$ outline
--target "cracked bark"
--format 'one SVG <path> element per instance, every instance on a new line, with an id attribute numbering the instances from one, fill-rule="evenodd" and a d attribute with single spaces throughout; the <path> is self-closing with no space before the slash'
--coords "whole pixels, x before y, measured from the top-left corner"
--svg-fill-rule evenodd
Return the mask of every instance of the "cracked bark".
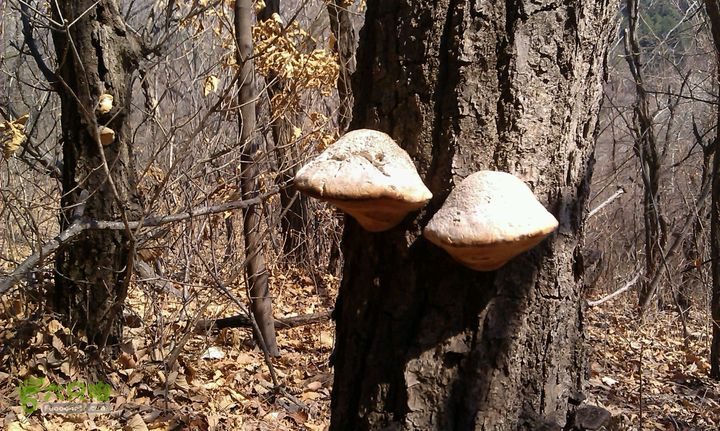
<path id="1" fill-rule="evenodd" d="M 123 214 L 131 218 L 139 217 L 141 208 L 132 156 L 131 132 L 127 120 L 131 99 L 131 76 L 137 65 L 137 45 L 127 31 L 115 0 L 70 0 L 53 3 L 53 18 L 59 22 L 75 23 L 65 32 L 52 32 L 58 62 L 56 87 L 60 96 L 63 150 L 61 231 L 71 224 L 75 207 L 82 203 L 81 196 L 88 196 L 83 215 L 96 220 L 119 220 Z M 119 342 L 122 334 L 122 307 L 127 291 L 128 271 L 134 251 L 130 235 L 124 231 L 89 231 L 82 234 L 76 242 L 60 250 L 56 256 L 56 283 L 50 299 L 55 309 L 66 317 L 69 326 L 86 333 L 89 341 L 101 347 Z M 103 148 L 112 180 L 112 185 L 104 170 L 96 129 L 99 124 L 113 129 L 116 134 L 115 142 Z M 94 110 L 99 96 L 104 93 L 114 95 L 114 109 L 96 118 Z"/>
<path id="2" fill-rule="evenodd" d="M 582 343 L 583 312 L 580 297 L 583 270 L 579 252 L 600 98 L 603 61 L 611 31 L 614 10 L 609 1 L 526 2 L 370 0 L 360 40 L 357 71 L 352 81 L 356 99 L 351 128 L 370 127 L 387 132 L 409 152 L 434 197 L 428 206 L 388 232 L 372 234 L 362 230 L 354 220 L 348 218 L 343 240 L 346 262 L 334 317 L 337 324 L 331 430 L 387 429 L 392 430 L 497 430 L 534 429 L 540 421 L 564 425 L 572 407 L 569 402 L 583 387 L 585 361 Z M 455 183 L 481 168 L 508 171 L 524 179 L 561 223 L 558 232 L 535 249 L 520 256 L 496 272 L 484 273 L 465 269 L 421 237 L 421 229 L 441 205 Z"/>

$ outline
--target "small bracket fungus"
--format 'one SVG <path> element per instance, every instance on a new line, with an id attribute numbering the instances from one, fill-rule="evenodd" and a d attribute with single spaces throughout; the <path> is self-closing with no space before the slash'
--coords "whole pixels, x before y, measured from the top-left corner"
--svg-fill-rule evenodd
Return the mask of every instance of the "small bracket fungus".
<path id="1" fill-rule="evenodd" d="M 114 141 L 115 137 L 115 132 L 111 129 L 107 127 L 103 126 L 98 126 L 98 132 L 100 139 L 101 144 L 104 146 L 108 146 Z"/>
<path id="2" fill-rule="evenodd" d="M 482 271 L 492 271 L 498 269 L 515 256 L 532 248 L 558 227 L 558 221 L 537 200 L 530 189 L 523 181 L 508 173 L 493 171 L 481 171 L 468 176 L 451 192 L 441 208 L 433 217 L 425 228 L 423 234 L 428 240 L 447 251 L 455 260 L 472 269 Z"/>
<path id="3" fill-rule="evenodd" d="M 113 104 L 114 99 L 112 95 L 108 94 L 103 94 L 99 96 L 98 102 L 96 108 L 96 114 L 101 115 L 105 114 L 111 111 Z"/>
<path id="4" fill-rule="evenodd" d="M 409 155 L 393 141 L 391 137 L 382 132 L 366 129 L 360 129 L 346 134 L 317 157 L 299 170 L 295 178 L 295 185 L 298 190 L 311 196 L 328 202 L 354 217 L 364 229 L 374 232 L 387 230 L 400 223 L 407 214 L 422 207 L 431 199 L 432 195 L 420 178 Z"/>

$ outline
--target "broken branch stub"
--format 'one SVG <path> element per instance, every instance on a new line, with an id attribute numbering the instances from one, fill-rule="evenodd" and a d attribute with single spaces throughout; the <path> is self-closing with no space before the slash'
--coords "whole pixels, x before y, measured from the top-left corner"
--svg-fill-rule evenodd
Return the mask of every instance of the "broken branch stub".
<path id="1" fill-rule="evenodd" d="M 467 177 L 451 192 L 441 208 L 433 217 L 425 228 L 423 234 L 428 240 L 447 251 L 455 260 L 472 269 L 482 271 L 492 271 L 498 269 L 515 256 L 532 248 L 558 227 L 558 221 L 538 201 L 531 190 L 523 181 L 508 173 L 493 171 L 479 171 Z"/>
<path id="2" fill-rule="evenodd" d="M 391 137 L 382 132 L 366 129 L 361 129 L 347 133 L 317 157 L 299 170 L 295 178 L 295 188 L 308 195 L 328 202 L 354 217 L 365 230 L 376 232 L 387 230 L 397 225 L 408 213 L 424 207 L 433 195 L 423 183 L 409 155 L 393 141 Z"/>

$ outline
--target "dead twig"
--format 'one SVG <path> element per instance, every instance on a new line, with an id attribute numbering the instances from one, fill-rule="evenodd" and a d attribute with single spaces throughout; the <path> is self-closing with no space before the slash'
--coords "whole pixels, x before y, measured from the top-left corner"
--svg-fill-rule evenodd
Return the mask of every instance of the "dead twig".
<path id="1" fill-rule="evenodd" d="M 655 274 L 648 287 L 647 297 L 640 303 L 639 312 L 640 316 L 643 317 L 649 306 L 651 299 L 657 292 L 661 278 L 667 269 L 667 265 L 661 265 Z M 664 255 L 665 260 L 669 259 L 677 250 L 688 232 L 690 225 L 696 220 L 692 217 L 688 217 L 682 227 L 675 236 L 673 242 Z M 698 202 L 698 212 L 701 212 L 705 205 L 708 195 L 710 194 L 712 181 L 706 181 L 699 195 Z"/>
<path id="2" fill-rule="evenodd" d="M 588 301 L 588 306 L 593 307 L 599 305 L 616 297 L 633 287 L 639 279 L 641 274 L 638 272 L 633 279 L 627 282 L 624 286 L 608 295 L 600 299 L 593 301 Z"/>
<path id="3" fill-rule="evenodd" d="M 249 316 L 242 314 L 215 320 L 200 320 L 196 326 L 196 331 L 206 331 L 213 328 L 221 329 L 226 328 L 251 327 L 252 323 Z M 325 311 L 323 312 L 303 315 L 286 318 L 274 318 L 274 325 L 276 329 L 288 329 L 306 325 L 312 324 L 329 320 L 331 311 Z"/>
<path id="4" fill-rule="evenodd" d="M 621 186 L 619 186 L 615 193 L 588 213 L 586 219 L 588 219 L 594 215 L 625 193 L 625 189 Z"/>
<path id="5" fill-rule="evenodd" d="M 152 227 L 185 220 L 196 217 L 244 208 L 261 203 L 265 199 L 279 191 L 275 188 L 261 195 L 251 199 L 233 201 L 217 205 L 191 209 L 184 212 L 169 215 L 149 217 L 142 221 L 131 221 L 126 224 L 124 222 L 91 220 L 84 218 L 77 219 L 65 230 L 61 232 L 54 238 L 40 248 L 40 250 L 27 258 L 21 263 L 7 276 L 0 278 L 0 295 L 5 293 L 21 280 L 29 272 L 50 255 L 55 252 L 62 246 L 87 230 L 124 230 L 128 227 L 134 229 L 141 226 Z"/>

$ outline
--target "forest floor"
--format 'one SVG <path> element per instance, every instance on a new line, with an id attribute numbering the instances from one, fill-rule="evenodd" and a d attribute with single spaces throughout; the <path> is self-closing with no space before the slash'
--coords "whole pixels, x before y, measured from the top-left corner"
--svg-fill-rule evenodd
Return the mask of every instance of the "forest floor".
<path id="1" fill-rule="evenodd" d="M 587 312 L 586 341 L 590 354 L 588 389 L 589 395 L 587 402 L 604 407 L 614 416 L 614 429 L 622 430 L 705 431 L 720 430 L 720 383 L 709 378 L 709 350 L 711 338 L 711 328 L 708 314 L 692 309 L 685 325 L 685 333 L 679 314 L 672 310 L 660 311 L 641 322 L 628 304 L 635 298 L 631 293 L 626 293 L 630 301 L 617 300 L 592 308 Z"/>
<path id="2" fill-rule="evenodd" d="M 331 321 L 277 331 L 282 355 L 273 360 L 275 372 L 286 392 L 274 394 L 271 376 L 259 350 L 253 347 L 249 329 L 243 328 L 200 333 L 181 323 L 192 309 L 168 294 L 152 294 L 137 288 L 129 297 L 126 334 L 128 340 L 119 357 L 90 373 L 82 366 L 89 358 L 68 335 L 69 331 L 50 315 L 27 316 L 23 298 L 3 299 L 0 308 L 0 427 L 11 430 L 194 430 L 326 430 L 328 425 L 332 370 L 327 362 L 333 346 L 334 329 Z M 676 312 L 661 312 L 641 325 L 630 311 L 610 302 L 587 310 L 587 342 L 590 357 L 587 402 L 607 408 L 614 416 L 614 430 L 648 430 L 720 430 L 720 384 L 708 378 L 709 327 L 707 317 L 694 312 L 687 323 L 687 344 Z M 74 381 L 105 382 L 114 386 L 109 400 L 111 413 L 99 415 L 44 415 L 37 411 L 27 418 L 19 404 L 20 377 L 42 376 L 36 386 L 41 394 L 55 397 L 51 382 L 65 389 Z M 285 317 L 327 311 L 333 306 L 338 280 L 324 279 L 327 290 L 320 296 L 311 278 L 291 272 L 271 279 L 275 300 L 275 315 Z M 198 290 L 194 308 L 219 317 L 232 314 L 230 308 L 216 304 L 219 295 Z M 177 360 L 167 362 L 177 352 Z"/>

